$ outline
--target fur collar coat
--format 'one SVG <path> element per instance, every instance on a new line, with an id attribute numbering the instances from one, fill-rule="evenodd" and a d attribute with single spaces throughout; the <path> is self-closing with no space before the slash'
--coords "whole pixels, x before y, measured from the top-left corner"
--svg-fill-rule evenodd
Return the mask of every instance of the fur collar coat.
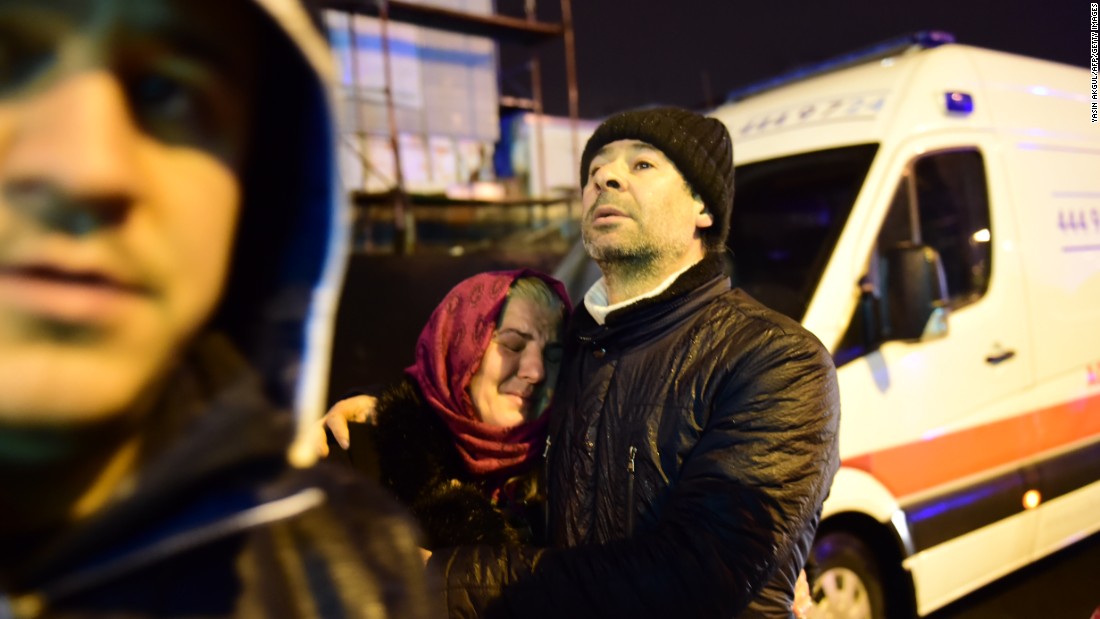
<path id="1" fill-rule="evenodd" d="M 387 388 L 380 396 L 376 413 L 371 423 L 349 423 L 351 447 L 347 454 L 353 467 L 379 481 L 410 509 L 426 536 L 425 547 L 430 549 L 469 544 L 510 545 L 542 542 L 543 500 L 540 496 L 541 458 L 526 473 L 509 478 L 496 498 L 489 496 L 492 481 L 469 472 L 455 446 L 453 437 L 444 422 L 425 402 L 416 384 L 407 378 Z"/>

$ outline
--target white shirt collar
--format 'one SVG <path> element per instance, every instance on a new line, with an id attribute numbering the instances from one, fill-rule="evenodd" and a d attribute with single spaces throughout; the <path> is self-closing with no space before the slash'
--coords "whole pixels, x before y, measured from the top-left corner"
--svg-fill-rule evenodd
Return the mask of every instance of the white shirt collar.
<path id="1" fill-rule="evenodd" d="M 599 325 L 605 324 L 606 318 L 611 312 L 621 309 L 645 299 L 654 297 L 662 293 L 670 287 L 677 278 L 697 263 L 693 263 L 686 266 L 672 274 L 651 291 L 630 299 L 608 306 L 608 291 L 605 278 L 601 276 L 584 295 L 584 306 Z"/>

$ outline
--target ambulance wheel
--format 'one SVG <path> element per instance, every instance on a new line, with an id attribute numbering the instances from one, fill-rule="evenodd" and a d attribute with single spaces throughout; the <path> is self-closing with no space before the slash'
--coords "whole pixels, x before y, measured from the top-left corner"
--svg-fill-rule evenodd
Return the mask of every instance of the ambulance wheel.
<path id="1" fill-rule="evenodd" d="M 887 619 L 883 584 L 877 561 L 864 542 L 852 535 L 841 531 L 834 531 L 826 534 L 815 541 L 812 551 L 812 563 L 816 565 L 816 576 L 811 588 L 817 611 L 812 616 L 833 619 Z"/>

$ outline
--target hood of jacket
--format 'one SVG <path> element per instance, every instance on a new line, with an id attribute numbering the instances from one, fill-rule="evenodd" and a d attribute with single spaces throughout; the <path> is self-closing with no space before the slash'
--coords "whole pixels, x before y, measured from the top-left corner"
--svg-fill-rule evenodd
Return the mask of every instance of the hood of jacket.
<path id="1" fill-rule="evenodd" d="M 335 72 L 325 39 L 299 0 L 233 0 L 251 2 L 259 9 L 263 32 L 259 42 L 261 62 L 249 155 L 242 180 L 243 202 L 229 275 L 221 302 L 210 327 L 227 335 L 263 378 L 264 390 L 276 405 L 295 411 L 297 430 L 287 458 L 297 466 L 307 466 L 315 460 L 309 438 L 312 423 L 324 410 L 333 327 L 346 258 L 349 216 L 336 162 L 337 127 L 332 90 Z"/>

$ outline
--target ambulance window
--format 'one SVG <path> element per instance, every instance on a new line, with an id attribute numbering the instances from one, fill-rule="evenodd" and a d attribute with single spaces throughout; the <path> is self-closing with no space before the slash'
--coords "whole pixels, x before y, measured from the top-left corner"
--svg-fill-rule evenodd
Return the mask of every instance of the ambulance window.
<path id="1" fill-rule="evenodd" d="M 735 168 L 736 206 L 732 211 L 728 245 L 734 256 L 734 280 L 738 286 L 766 305 L 797 320 L 801 320 L 835 247 L 876 153 L 877 144 L 862 144 L 793 155 L 740 165 Z"/>
<path id="2" fill-rule="evenodd" d="M 991 233 L 987 188 L 982 156 L 977 150 L 955 150 L 930 154 L 915 161 L 906 172 L 897 188 L 877 239 L 875 259 L 869 261 L 866 278 L 872 287 L 878 280 L 877 268 L 881 254 L 886 249 L 906 241 L 927 244 L 938 251 L 944 268 L 951 308 L 955 310 L 979 299 L 987 289 L 991 271 Z M 875 322 L 866 313 L 875 307 L 858 304 L 833 358 L 838 366 L 866 354 L 868 321 Z"/>
<path id="3" fill-rule="evenodd" d="M 980 298 L 987 290 L 991 269 L 991 234 L 987 190 L 982 156 L 977 150 L 956 150 L 931 154 L 915 160 L 899 184 L 877 240 L 879 253 L 905 240 L 925 244 L 937 250 L 941 258 L 946 277 L 951 307 L 957 309 Z"/>
<path id="4" fill-rule="evenodd" d="M 919 217 L 918 242 L 931 246 L 940 254 L 946 276 L 951 308 L 956 309 L 980 298 L 987 290 L 991 268 L 991 233 L 987 189 L 981 153 L 972 150 L 937 153 L 918 160 L 914 166 L 913 179 Z"/>
<path id="5" fill-rule="evenodd" d="M 914 238 L 914 232 L 913 219 L 910 207 L 908 173 L 896 190 L 877 240 L 876 246 L 880 252 L 885 248 L 897 245 L 904 242 L 912 242 Z"/>

